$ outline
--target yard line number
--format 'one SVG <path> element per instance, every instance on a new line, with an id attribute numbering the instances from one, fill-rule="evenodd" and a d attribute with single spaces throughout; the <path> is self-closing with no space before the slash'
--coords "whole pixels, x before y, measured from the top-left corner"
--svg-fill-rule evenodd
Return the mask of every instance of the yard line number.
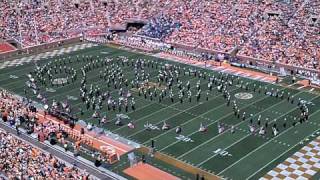
<path id="1" fill-rule="evenodd" d="M 220 148 L 219 148 L 214 151 L 213 152 L 217 155 L 219 155 L 223 157 L 228 156 L 232 156 L 232 154 L 227 151 L 224 150 Z"/>
<path id="2" fill-rule="evenodd" d="M 194 142 L 194 140 L 193 140 L 189 137 L 187 137 L 183 135 L 178 135 L 180 136 L 175 137 L 176 139 L 184 142 Z"/>

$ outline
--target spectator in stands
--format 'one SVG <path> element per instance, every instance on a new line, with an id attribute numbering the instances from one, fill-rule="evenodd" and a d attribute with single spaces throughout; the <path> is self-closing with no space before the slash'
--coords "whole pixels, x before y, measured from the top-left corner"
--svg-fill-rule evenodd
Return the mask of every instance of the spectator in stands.
<path id="1" fill-rule="evenodd" d="M 166 15 L 162 14 L 161 15 L 155 18 L 151 19 L 149 23 L 143 27 L 143 28 L 139 34 L 145 36 L 151 37 L 152 38 L 161 39 L 173 32 L 175 29 L 179 29 L 180 25 L 180 23 L 174 21 L 173 19 Z"/>
<path id="2" fill-rule="evenodd" d="M 81 171 L 77 168 L 68 166 L 50 154 L 45 153 L 34 147 L 28 144 L 23 141 L 16 138 L 10 134 L 1 130 L 0 131 L 0 171 L 4 173 L 9 179 L 45 179 L 49 178 L 58 179 L 87 179 L 89 175 L 85 172 Z"/>

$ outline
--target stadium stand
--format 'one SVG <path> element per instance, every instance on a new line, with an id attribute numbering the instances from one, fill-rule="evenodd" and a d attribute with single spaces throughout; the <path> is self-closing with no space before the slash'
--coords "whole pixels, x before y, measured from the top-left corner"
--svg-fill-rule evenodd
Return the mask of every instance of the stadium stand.
<path id="1" fill-rule="evenodd" d="M 64 53 L 68 53 L 94 46 L 99 53 L 98 43 L 106 44 L 121 49 L 138 51 L 159 58 L 175 60 L 181 63 L 197 65 L 203 68 L 211 68 L 224 73 L 228 71 L 233 72 L 235 76 L 248 77 L 246 71 L 241 69 L 246 67 L 267 73 L 273 78 L 269 81 L 262 73 L 251 79 L 269 82 L 278 82 L 278 77 L 283 77 L 288 74 L 295 75 L 299 78 L 308 78 L 307 84 L 297 88 L 304 88 L 312 85 L 308 91 L 313 92 L 315 88 L 320 86 L 320 0 L 272 0 L 268 1 L 246 0 L 217 0 L 213 1 L 193 0 L 184 1 L 178 0 L 30 0 L 2 0 L 0 4 L 0 69 L 21 65 L 25 62 L 31 62 L 36 64 L 36 60 L 44 59 L 50 56 L 62 58 Z M 10 179 L 42 179 L 50 177 L 54 179 L 88 179 L 88 173 L 61 161 L 56 157 L 30 145 L 4 130 L 0 130 L 0 179 L 4 176 Z M 95 143 L 90 139 L 82 139 L 82 135 L 90 132 L 92 128 L 85 132 L 83 126 L 75 133 L 74 123 L 71 130 L 61 128 L 60 124 L 47 121 L 40 122 L 35 112 L 30 107 L 29 99 L 23 98 L 19 102 L 12 94 L 0 90 L 0 116 L 4 122 L 18 131 L 21 126 L 29 134 L 37 135 L 40 143 L 55 137 L 56 143 L 65 148 L 66 152 L 72 149 L 76 157 L 80 151 L 89 150 L 87 155 L 98 154 L 92 159 L 115 165 L 119 158 L 115 150 L 112 154 L 114 158 L 103 158 L 101 154 L 102 150 L 98 148 L 94 149 L 85 148 Z M 299 86 L 294 76 L 289 87 Z M 1 83 L 5 84 L 8 80 L 4 72 Z M 103 57 L 113 51 L 100 52 Z M 12 73 L 8 76 L 13 79 L 19 77 Z M 287 100 L 294 99 L 289 92 Z M 49 49 L 55 49 L 50 52 L 41 52 Z M 87 45 L 83 41 L 95 42 Z M 93 61 L 91 56 L 84 59 Z M 209 101 L 209 92 L 207 92 L 207 101 Z M 184 93 L 180 98 L 182 104 Z M 76 145 L 69 149 L 68 145 Z M 26 54 L 31 56 L 21 57 Z M 173 104 L 173 93 L 171 99 Z M 110 159 L 115 160 L 110 163 Z M 238 119 L 240 115 L 238 110 Z"/>
<path id="2" fill-rule="evenodd" d="M 320 3 L 315 0 L 271 1 L 265 2 L 244 0 L 238 1 L 226 1 L 220 0 L 215 2 L 194 0 L 190 1 L 175 1 L 155 0 L 148 2 L 138 0 L 114 1 L 95 1 L 76 3 L 72 1 L 62 1 L 56 0 L 43 3 L 34 0 L 30 5 L 24 1 L 18 1 L 17 7 L 8 1 L 1 3 L 0 8 L 3 13 L 0 15 L 1 21 L 1 38 L 14 38 L 25 45 L 29 46 L 87 34 L 105 33 L 108 28 L 114 25 L 123 24 L 128 20 L 133 18 L 140 19 L 148 19 L 149 23 L 137 34 L 160 39 L 168 43 L 177 43 L 199 48 L 229 52 L 238 47 L 240 55 L 296 66 L 319 69 L 318 60 L 320 56 L 319 15 Z"/>
<path id="3" fill-rule="evenodd" d="M 153 38 L 161 39 L 166 36 L 173 32 L 176 28 L 178 29 L 180 25 L 179 23 L 174 22 L 174 20 L 169 17 L 171 16 L 161 14 L 159 17 L 156 17 L 151 20 L 142 30 L 139 34 L 145 36 L 147 36 Z"/>
<path id="4" fill-rule="evenodd" d="M 4 173 L 9 179 L 31 179 L 53 178 L 56 179 L 90 179 L 88 173 L 81 171 L 75 167 L 71 167 L 50 154 L 44 152 L 23 141 L 8 133 L 0 129 L 0 147 L 1 145 L 0 159 L 1 163 L 0 168 L 0 172 Z"/>
<path id="5" fill-rule="evenodd" d="M 96 168 L 83 164 L 88 162 L 86 161 L 82 162 L 70 161 L 70 157 L 54 157 L 59 155 L 60 151 L 52 150 L 50 151 L 39 149 L 44 148 L 43 144 L 50 143 L 52 148 L 58 149 L 52 145 L 55 145 L 64 150 L 63 152 L 71 151 L 75 153 L 75 156 L 78 156 L 81 148 L 81 152 L 91 154 L 98 157 L 92 157 L 104 162 L 106 161 L 101 154 L 92 148 L 88 149 L 92 142 L 83 137 L 78 141 L 73 142 L 73 134 L 77 132 L 71 130 L 67 131 L 65 127 L 53 123 L 53 121 L 47 122 L 49 121 L 43 122 L 43 118 L 39 117 L 36 108 L 26 99 L 20 100 L 15 96 L 4 90 L 0 90 L 0 117 L 2 120 L 0 130 L 0 164 L 0 178 L 1 174 L 5 177 L 11 179 L 17 178 L 22 179 L 26 179 L 30 178 L 39 179 L 51 177 L 57 179 L 101 179 L 102 176 L 106 179 L 111 179 L 116 177 L 110 172 L 108 174 L 98 173 Z M 30 143 L 30 137 L 37 139 L 37 141 Z M 93 176 L 86 172 L 86 169 L 96 174 Z M 27 157 L 31 157 L 26 162 L 23 159 Z M 13 128 L 11 132 L 7 131 L 9 127 Z M 21 136 L 22 131 L 26 135 Z M 82 148 L 84 144 L 86 144 L 86 148 Z M 17 135 L 12 134 L 15 130 Z M 60 158 L 67 158 L 62 160 L 61 162 Z M 78 167 L 80 163 L 82 168 Z M 11 157 L 7 159 L 3 157 Z M 12 157 L 17 156 L 17 158 Z"/>
<path id="6" fill-rule="evenodd" d="M 0 38 L 12 38 L 26 46 L 31 46 L 78 36 L 106 33 L 108 28 L 118 24 L 123 24 L 130 19 L 146 19 L 150 21 L 137 34 L 160 39 L 166 42 L 187 45 L 192 47 L 229 52 L 238 49 L 241 56 L 261 59 L 293 66 L 297 66 L 314 69 L 319 69 L 318 60 L 320 55 L 319 18 L 320 3 L 315 0 L 307 0 L 260 2 L 246 0 L 238 1 L 219 1 L 211 2 L 194 0 L 185 2 L 181 1 L 173 1 L 155 0 L 151 2 L 137 1 L 94 1 L 86 2 L 60 1 L 56 0 L 43 3 L 36 1 L 29 3 L 17 1 L 17 5 L 7 2 L 1 4 L 0 9 L 4 13 L 0 14 L 1 22 Z"/>

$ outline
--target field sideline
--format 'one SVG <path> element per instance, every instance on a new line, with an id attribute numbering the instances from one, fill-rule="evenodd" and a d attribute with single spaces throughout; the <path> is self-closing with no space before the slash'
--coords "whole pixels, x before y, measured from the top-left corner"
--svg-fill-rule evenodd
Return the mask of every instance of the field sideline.
<path id="1" fill-rule="evenodd" d="M 320 96 L 309 92 L 243 78 L 239 79 L 245 83 L 247 82 L 251 88 L 254 84 L 258 84 L 269 89 L 278 89 L 285 92 L 290 92 L 296 99 L 300 98 L 311 104 L 308 105 L 310 118 L 307 122 L 292 127 L 293 118 L 299 115 L 300 111 L 296 101 L 292 104 L 285 99 L 268 96 L 263 93 L 254 92 L 250 87 L 248 91 L 236 85 L 229 86 L 230 96 L 234 99 L 236 94 L 245 92 L 250 94 L 254 97 L 247 99 L 237 99 L 238 106 L 241 112 L 245 112 L 248 116 L 252 114 L 254 121 L 261 115 L 261 125 L 267 123 L 270 127 L 276 123 L 279 129 L 279 134 L 275 138 L 270 132 L 265 136 L 254 135 L 249 132 L 248 124 L 249 118 L 244 121 L 234 116 L 232 107 L 228 107 L 222 94 L 214 86 L 207 101 L 204 94 L 199 103 L 194 100 L 190 103 L 186 100 L 180 104 L 178 97 L 174 97 L 174 103 L 167 97 L 160 103 L 157 98 L 153 100 L 139 96 L 137 92 L 131 91 L 136 100 L 136 111 L 130 110 L 126 113 L 135 124 L 136 128 L 130 130 L 126 125 L 118 127 L 113 123 L 104 124 L 104 128 L 138 143 L 148 146 L 152 145 L 150 140 L 155 140 L 156 150 L 199 168 L 229 179 L 257 179 L 262 176 L 307 143 L 306 138 L 313 139 L 311 135 L 319 133 L 320 121 Z M 64 86 L 52 87 L 56 92 L 48 92 L 44 86 L 40 86 L 50 102 L 54 99 L 60 101 L 68 99 L 77 115 L 82 119 L 97 124 L 97 120 L 91 118 L 92 110 L 86 110 L 79 97 L 80 79 L 75 82 Z M 34 69 L 34 63 L 29 63 L 19 66 L 0 69 L 0 87 L 11 91 L 24 97 L 25 82 L 28 80 L 26 75 Z M 157 60 L 164 63 L 175 64 L 188 68 L 191 66 L 140 54 L 103 46 L 98 46 L 78 51 L 63 56 L 73 58 L 77 56 L 90 55 L 114 58 L 120 56 L 126 56 L 130 60 L 140 58 Z M 89 73 L 87 81 L 98 86 L 103 90 L 109 90 L 113 96 L 118 96 L 118 90 L 108 88 L 103 80 L 99 78 L 101 68 Z M 150 123 L 161 128 L 164 121 L 172 127 L 166 131 L 159 130 L 149 131 L 144 128 L 145 123 Z M 180 78 L 184 85 L 189 80 L 194 95 L 196 91 L 195 85 L 199 78 L 187 75 Z M 118 111 L 108 111 L 104 102 L 101 114 L 114 121 Z M 128 65 L 122 68 L 126 73 L 125 75 L 129 82 L 135 78 L 134 73 Z M 218 133 L 218 123 L 226 124 L 228 128 L 235 126 L 235 132 L 231 133 L 229 129 L 222 133 Z M 150 74 L 152 82 L 156 82 L 157 69 L 148 68 L 146 71 Z M 78 71 L 86 63 L 73 63 L 72 67 Z M 208 131 L 204 133 L 198 130 L 201 123 L 208 126 Z M 201 79 L 201 89 L 207 90 L 207 80 Z M 180 136 L 174 132 L 177 126 L 183 127 Z M 201 69 L 209 74 L 218 76 L 217 72 Z M 29 91 L 28 96 L 36 101 L 36 96 Z M 48 62 L 48 60 L 40 60 L 38 66 Z M 80 115 L 79 108 L 84 109 L 84 115 Z M 12 75 L 18 78 L 8 78 Z M 72 96 L 79 98 L 73 100 Z M 285 128 L 282 124 L 287 123 Z"/>

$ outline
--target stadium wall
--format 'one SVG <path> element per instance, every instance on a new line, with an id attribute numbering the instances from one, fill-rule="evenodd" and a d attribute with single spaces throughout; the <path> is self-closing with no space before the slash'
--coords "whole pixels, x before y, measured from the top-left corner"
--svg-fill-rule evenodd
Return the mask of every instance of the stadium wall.
<path id="1" fill-rule="evenodd" d="M 239 55 L 235 53 L 235 52 L 240 49 L 236 48 L 234 49 L 229 52 L 227 52 L 215 50 L 201 48 L 194 46 L 190 46 L 171 42 L 167 44 L 169 44 L 173 47 L 178 49 L 196 52 L 200 53 L 221 54 L 227 55 L 227 56 L 231 57 L 235 57 L 240 61 L 238 62 L 246 65 L 250 65 L 259 67 L 263 64 L 264 66 L 268 66 L 273 69 L 278 70 L 276 71 L 280 72 L 280 68 L 284 68 L 284 69 L 292 74 L 297 74 L 297 71 L 301 70 L 302 71 L 306 71 L 319 74 L 320 77 L 320 70 L 307 68 L 292 65 L 288 65 L 283 63 L 279 63 L 262 59 L 250 57 L 242 55 Z M 151 38 L 147 38 L 145 39 L 153 40 L 156 42 L 164 42 L 160 40 L 155 40 Z M 121 44 L 125 46 L 127 45 L 123 44 Z"/>
<path id="2" fill-rule="evenodd" d="M 271 67 L 274 66 L 274 68 L 278 69 L 283 68 L 287 71 L 291 72 L 291 74 L 295 74 L 298 70 L 307 71 L 314 73 L 316 73 L 320 75 L 320 71 L 316 69 L 312 69 L 308 68 L 300 67 L 292 65 L 289 65 L 281 63 L 264 60 L 241 55 L 237 55 L 237 56 L 241 63 L 245 64 L 249 64 L 254 66 L 258 66 L 262 63 Z"/>

